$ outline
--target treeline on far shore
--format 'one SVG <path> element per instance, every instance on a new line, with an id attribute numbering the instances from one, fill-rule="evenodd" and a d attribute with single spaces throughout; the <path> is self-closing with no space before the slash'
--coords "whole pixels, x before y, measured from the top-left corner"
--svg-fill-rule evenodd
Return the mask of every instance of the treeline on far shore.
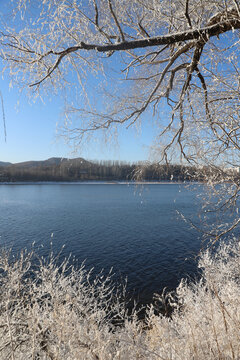
<path id="1" fill-rule="evenodd" d="M 89 181 L 93 180 L 98 181 L 129 181 L 133 180 L 148 181 L 204 181 L 203 171 L 191 166 L 175 165 L 167 165 L 147 163 L 136 163 L 136 164 L 118 161 L 88 161 L 82 158 L 71 159 L 61 158 L 52 158 L 42 161 L 31 161 L 14 164 L 0 162 L 0 182 L 45 181 Z"/>

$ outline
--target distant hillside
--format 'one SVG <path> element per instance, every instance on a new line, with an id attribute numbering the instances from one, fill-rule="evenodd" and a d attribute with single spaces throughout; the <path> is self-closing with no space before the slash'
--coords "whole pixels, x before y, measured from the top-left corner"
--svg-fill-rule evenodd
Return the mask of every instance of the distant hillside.
<path id="1" fill-rule="evenodd" d="M 4 167 L 10 165 L 12 164 L 9 162 L 4 162 L 0 161 L 0 166 Z"/>
<path id="2" fill-rule="evenodd" d="M 5 162 L 0 162 L 1 169 L 0 172 L 0 182 L 16 182 L 61 181 L 89 181 L 93 180 L 98 181 L 128 181 L 133 179 L 136 173 L 142 173 L 138 180 L 155 181 L 181 181 L 202 180 L 199 176 L 196 179 L 196 168 L 179 165 L 164 165 L 154 164 L 142 165 L 116 161 L 104 161 L 94 162 L 88 161 L 82 158 L 71 159 L 54 157 L 49 159 L 40 161 L 29 161 L 13 164 Z"/>
<path id="3" fill-rule="evenodd" d="M 67 165 L 74 164 L 79 164 L 88 163 L 88 161 L 87 161 L 82 158 L 69 159 L 65 158 L 53 157 L 46 160 L 38 161 L 29 161 L 12 164 L 11 163 L 7 163 L 10 164 L 14 167 L 26 168 L 41 167 L 55 166 L 63 164 L 69 164 Z"/>
<path id="4" fill-rule="evenodd" d="M 95 174 L 92 177 L 93 164 L 90 162 L 82 158 L 69 159 L 65 158 L 59 158 L 55 157 L 46 160 L 38 161 L 29 161 L 13 164 L 9 163 L 2 167 L 2 171 L 0 173 L 0 181 L 8 181 L 12 182 L 19 181 L 76 181 L 90 179 L 94 178 Z"/>

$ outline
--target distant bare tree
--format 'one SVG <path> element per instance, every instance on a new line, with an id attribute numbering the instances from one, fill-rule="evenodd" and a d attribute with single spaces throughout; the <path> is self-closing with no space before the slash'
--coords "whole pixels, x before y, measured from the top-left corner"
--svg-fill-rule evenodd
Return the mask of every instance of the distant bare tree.
<path id="1" fill-rule="evenodd" d="M 222 194 L 218 189 L 219 201 L 215 202 L 216 208 L 224 211 L 236 203 L 239 192 L 239 176 L 236 170 L 239 166 L 240 135 L 239 106 L 239 50 L 240 5 L 239 0 L 182 0 L 131 0 L 94 0 L 84 1 L 64 0 L 60 2 L 56 0 L 47 0 L 38 3 L 28 0 L 12 1 L 14 18 L 17 30 L 13 30 L 13 26 L 4 26 L 0 36 L 1 54 L 6 70 L 20 86 L 26 87 L 35 95 L 46 94 L 50 91 L 67 91 L 68 87 L 74 85 L 78 96 L 74 99 L 72 92 L 66 110 L 69 140 L 79 145 L 84 138 L 98 130 L 114 130 L 122 125 L 129 127 L 138 124 L 143 116 L 152 116 L 159 122 L 159 130 L 154 147 L 158 155 L 158 161 L 170 161 L 180 155 L 181 161 L 194 164 L 199 167 L 201 174 L 211 184 L 224 182 Z M 102 90 L 105 77 L 108 81 L 109 73 L 106 69 L 107 63 L 119 72 L 119 78 L 104 93 L 101 105 L 89 95 L 89 81 L 92 76 L 99 77 L 99 87 L 96 91 Z M 230 228 L 236 226 L 240 221 L 237 213 Z M 223 234 L 226 229 L 221 229 L 215 235 Z M 86 103 L 82 107 L 82 98 L 86 98 Z"/>

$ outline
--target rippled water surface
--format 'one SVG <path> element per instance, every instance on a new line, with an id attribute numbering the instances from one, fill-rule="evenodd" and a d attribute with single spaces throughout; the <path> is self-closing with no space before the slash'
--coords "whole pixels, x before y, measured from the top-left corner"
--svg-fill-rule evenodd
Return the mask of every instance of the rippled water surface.
<path id="1" fill-rule="evenodd" d="M 134 289 L 142 302 L 150 301 L 153 293 L 161 291 L 164 287 L 175 288 L 182 276 L 192 275 L 197 269 L 193 259 L 201 245 L 199 234 L 192 230 L 189 225 L 182 220 L 176 211 L 182 212 L 186 217 L 197 212 L 197 202 L 194 194 L 182 185 L 174 184 L 155 184 L 135 187 L 134 185 L 118 184 L 55 184 L 41 185 L 0 185 L 0 228 L 1 244 L 12 245 L 15 251 L 30 246 L 34 241 L 42 255 L 49 252 L 51 242 L 54 251 L 58 251 L 64 245 L 63 256 L 73 253 L 80 262 L 85 261 L 87 268 L 94 267 L 98 273 L 103 267 L 107 272 L 112 266 L 117 278 L 128 278 L 128 288 L 131 293 Z"/>

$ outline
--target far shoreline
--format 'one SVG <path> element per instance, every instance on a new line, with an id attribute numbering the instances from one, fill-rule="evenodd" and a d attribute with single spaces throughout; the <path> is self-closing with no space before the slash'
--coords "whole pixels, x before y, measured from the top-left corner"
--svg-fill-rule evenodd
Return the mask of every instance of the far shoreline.
<path id="1" fill-rule="evenodd" d="M 4 182 L 0 182 L 0 185 L 193 185 L 204 184 L 200 182 L 190 181 L 157 181 L 106 181 L 98 180 L 100 181 L 94 180 L 90 180 L 88 181 L 28 181 Z"/>

